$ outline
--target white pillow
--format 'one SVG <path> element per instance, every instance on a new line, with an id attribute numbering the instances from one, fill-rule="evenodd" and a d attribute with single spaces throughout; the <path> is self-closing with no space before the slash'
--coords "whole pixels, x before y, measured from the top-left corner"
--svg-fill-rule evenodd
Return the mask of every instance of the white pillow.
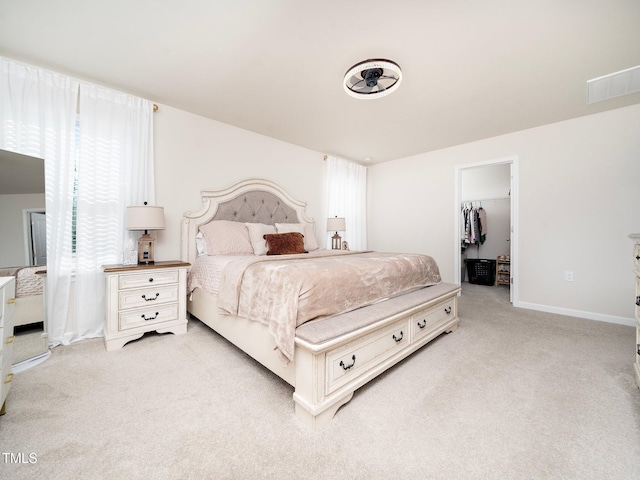
<path id="1" fill-rule="evenodd" d="M 303 236 L 305 233 L 304 225 L 300 223 L 276 223 L 275 226 L 277 230 L 277 233 L 283 233 L 296 232 L 301 233 Z"/>
<path id="2" fill-rule="evenodd" d="M 196 242 L 197 254 L 198 256 L 203 255 L 207 255 L 207 251 L 206 242 L 203 234 L 200 230 L 196 236 Z"/>
<path id="3" fill-rule="evenodd" d="M 258 223 L 245 223 L 246 226 L 249 232 L 250 241 L 255 255 L 266 255 L 268 248 L 266 239 L 264 237 L 265 234 L 275 234 L 277 231 L 275 226 Z"/>
<path id="4" fill-rule="evenodd" d="M 310 251 L 319 249 L 319 247 L 315 233 L 313 224 L 289 223 L 276 223 L 277 233 L 300 232 L 304 237 L 304 246 L 305 250 Z"/>
<path id="5" fill-rule="evenodd" d="M 250 241 L 248 229 L 244 223 L 232 221 L 221 220 L 217 221 L 212 221 L 198 228 L 203 234 L 207 249 L 208 255 L 253 255 L 253 248 Z"/>

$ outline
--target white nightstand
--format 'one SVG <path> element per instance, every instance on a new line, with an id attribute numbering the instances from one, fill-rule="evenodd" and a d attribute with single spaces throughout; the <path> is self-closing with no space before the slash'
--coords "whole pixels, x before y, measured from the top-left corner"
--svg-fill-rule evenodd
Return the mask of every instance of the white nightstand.
<path id="1" fill-rule="evenodd" d="M 162 333 L 171 332 L 175 334 L 187 333 L 186 302 L 186 288 L 188 263 L 176 261 L 164 261 L 149 265 L 111 265 L 103 266 L 106 278 L 106 317 L 104 330 L 106 350 L 111 351 L 120 348 L 129 341 L 139 338 L 146 332 L 155 331 Z"/>

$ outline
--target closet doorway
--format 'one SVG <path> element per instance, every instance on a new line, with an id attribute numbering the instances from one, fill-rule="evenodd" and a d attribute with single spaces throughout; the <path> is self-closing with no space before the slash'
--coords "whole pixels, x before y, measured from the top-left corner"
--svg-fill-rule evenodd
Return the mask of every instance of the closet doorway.
<path id="1" fill-rule="evenodd" d="M 474 277 L 473 283 L 497 285 L 497 288 L 509 288 L 509 297 L 512 304 L 517 301 L 518 284 L 517 267 L 517 172 L 518 168 L 517 157 L 507 158 L 456 167 L 456 216 L 455 273 L 461 283 L 469 280 L 473 269 L 465 267 L 478 267 L 481 278 Z M 469 231 L 470 219 L 479 219 L 486 228 L 486 232 L 478 232 L 473 228 Z M 492 270 L 489 278 L 486 273 L 488 265 Z M 469 259 L 469 264 L 465 264 L 465 259 Z"/>
<path id="2" fill-rule="evenodd" d="M 26 265 L 46 265 L 47 261 L 46 244 L 46 220 L 45 211 L 41 209 L 23 209 L 24 217 L 25 241 L 25 251 L 28 252 L 28 257 L 26 260 Z"/>

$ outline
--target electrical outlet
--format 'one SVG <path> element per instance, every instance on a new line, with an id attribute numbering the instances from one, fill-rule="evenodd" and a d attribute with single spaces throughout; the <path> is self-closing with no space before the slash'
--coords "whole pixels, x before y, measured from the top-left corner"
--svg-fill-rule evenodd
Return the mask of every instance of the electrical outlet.
<path id="1" fill-rule="evenodd" d="M 574 275 L 572 271 L 565 271 L 565 281 L 569 282 L 573 282 L 574 280 Z"/>

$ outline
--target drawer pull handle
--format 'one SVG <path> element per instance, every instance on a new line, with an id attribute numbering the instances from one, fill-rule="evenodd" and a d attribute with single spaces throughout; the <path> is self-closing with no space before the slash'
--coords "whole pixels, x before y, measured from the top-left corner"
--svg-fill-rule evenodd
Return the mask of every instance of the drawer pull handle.
<path id="1" fill-rule="evenodd" d="M 12 383 L 11 382 L 14 375 L 13 373 L 9 373 L 7 376 L 6 380 L 3 382 L 6 384 Z"/>
<path id="2" fill-rule="evenodd" d="M 148 279 L 149 282 L 153 282 L 154 280 L 152 277 Z"/>
<path id="3" fill-rule="evenodd" d="M 158 317 L 159 312 L 157 312 L 156 311 L 155 316 L 147 318 L 145 314 L 142 314 L 141 316 L 145 321 L 154 320 Z"/>
<path id="4" fill-rule="evenodd" d="M 396 343 L 402 341 L 403 337 L 403 330 L 402 332 L 401 330 L 399 338 L 398 336 L 397 338 L 395 334 L 392 336 Z"/>
<path id="5" fill-rule="evenodd" d="M 8 305 L 15 304 L 16 299 L 14 298 L 16 297 L 12 298 L 11 298 L 7 300 L 7 303 Z"/>
<path id="6" fill-rule="evenodd" d="M 452 308 L 453 307 L 449 306 L 444 309 L 444 310 L 446 314 L 450 314 L 452 310 Z"/>
<path id="7" fill-rule="evenodd" d="M 636 302 L 635 302 L 637 306 L 640 306 L 640 296 L 637 296 L 636 298 Z"/>
<path id="8" fill-rule="evenodd" d="M 637 344 L 637 354 L 640 355 L 640 344 Z"/>
<path id="9" fill-rule="evenodd" d="M 640 255 L 638 255 L 634 258 L 639 261 L 640 261 Z"/>
<path id="10" fill-rule="evenodd" d="M 347 370 L 351 368 L 355 365 L 356 358 L 355 353 L 352 357 L 353 362 L 349 365 L 346 365 L 342 360 L 339 365 L 344 369 L 342 370 Z"/>
<path id="11" fill-rule="evenodd" d="M 151 298 L 146 298 L 146 295 L 144 294 L 143 293 L 142 298 L 146 301 L 154 301 L 159 297 L 159 293 L 157 293 L 156 292 L 155 297 Z"/>
<path id="12" fill-rule="evenodd" d="M 16 336 L 12 335 L 8 337 L 5 343 L 6 344 L 8 345 L 13 343 L 15 338 L 15 337 Z"/>
<path id="13" fill-rule="evenodd" d="M 423 319 L 422 323 L 420 322 L 417 323 L 418 327 L 421 329 L 425 328 L 426 326 L 426 319 Z"/>

